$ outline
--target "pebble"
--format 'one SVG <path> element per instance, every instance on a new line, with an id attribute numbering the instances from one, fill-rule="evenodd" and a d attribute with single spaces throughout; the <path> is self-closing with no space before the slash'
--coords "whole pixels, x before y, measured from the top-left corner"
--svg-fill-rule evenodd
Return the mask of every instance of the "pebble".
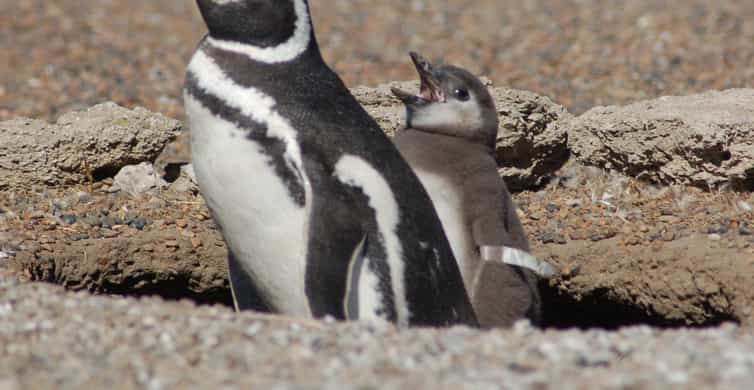
<path id="1" fill-rule="evenodd" d="M 77 222 L 77 218 L 75 215 L 69 214 L 64 214 L 59 218 L 66 224 L 71 225 Z"/>
<path id="2" fill-rule="evenodd" d="M 708 239 L 712 240 L 713 241 L 717 241 L 721 240 L 722 237 L 718 234 L 714 233 L 708 235 Z"/>
<path id="3" fill-rule="evenodd" d="M 81 219 L 81 221 L 91 226 L 96 227 L 101 227 L 102 223 L 101 218 L 93 215 L 88 215 Z"/>
<path id="4" fill-rule="evenodd" d="M 666 223 L 675 223 L 679 218 L 675 216 L 671 215 L 662 215 L 657 219 L 661 222 Z"/>
<path id="5" fill-rule="evenodd" d="M 118 236 L 120 233 L 118 231 L 109 229 L 110 228 L 103 228 L 100 232 L 104 238 L 112 238 Z"/>
<path id="6" fill-rule="evenodd" d="M 737 205 L 742 211 L 746 212 L 750 212 L 753 210 L 754 210 L 750 204 L 749 203 L 742 200 L 737 201 Z"/>
<path id="7" fill-rule="evenodd" d="M 100 226 L 108 229 L 116 225 L 116 222 L 114 218 L 110 216 L 106 216 L 102 218 L 101 217 Z"/>
<path id="8" fill-rule="evenodd" d="M 138 217 L 133 219 L 131 223 L 129 225 L 139 230 L 141 230 L 148 224 L 146 218 Z"/>
<path id="9" fill-rule="evenodd" d="M 550 243 L 565 244 L 567 241 L 562 234 L 550 231 L 547 231 L 540 234 L 538 238 L 541 242 L 545 244 Z"/>
<path id="10" fill-rule="evenodd" d="M 92 197 L 90 193 L 82 191 L 79 191 L 77 194 L 78 203 L 79 202 L 83 204 L 86 204 L 92 201 Z"/>
<path id="11" fill-rule="evenodd" d="M 617 233 L 617 232 L 610 230 L 606 230 L 608 231 L 600 231 L 591 233 L 589 237 L 591 241 L 599 241 L 607 239 L 614 237 Z"/>

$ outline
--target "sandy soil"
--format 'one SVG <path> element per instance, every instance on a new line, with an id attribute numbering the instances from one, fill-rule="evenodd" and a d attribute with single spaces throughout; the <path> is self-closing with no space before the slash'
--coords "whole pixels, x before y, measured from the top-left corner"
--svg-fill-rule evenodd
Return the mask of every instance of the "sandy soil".
<path id="1" fill-rule="evenodd" d="M 534 1 L 518 2 L 449 0 L 438 2 L 393 0 L 380 2 L 331 0 L 313 2 L 314 23 L 325 57 L 351 86 L 415 77 L 405 53 L 413 49 L 463 65 L 494 80 L 495 84 L 530 90 L 546 95 L 578 114 L 594 104 L 619 103 L 665 94 L 682 94 L 716 88 L 751 86 L 754 79 L 754 24 L 754 3 L 726 0 L 714 4 L 701 0 L 673 3 L 650 1 Z M 564 267 L 566 274 L 546 285 L 552 325 L 612 326 L 638 322 L 658 324 L 712 324 L 731 319 L 751 325 L 754 275 L 752 193 L 709 193 L 690 188 L 653 188 L 634 181 L 573 168 L 563 173 L 563 180 L 538 192 L 523 192 L 516 196 L 536 253 Z M 0 71 L 0 120 L 21 115 L 46 118 L 109 99 L 127 106 L 140 105 L 179 119 L 183 116 L 179 95 L 186 61 L 204 30 L 192 1 L 58 2 L 0 0 Z M 199 198 L 186 194 L 164 194 L 137 200 L 105 192 L 107 183 L 94 183 L 93 188 L 39 188 L 0 193 L 0 234 L 3 244 L 29 279 L 53 280 L 69 287 L 97 292 L 176 295 L 175 291 L 190 291 L 187 295 L 205 301 L 228 302 L 223 267 L 224 249 Z M 187 156 L 186 146 L 180 143 L 170 149 L 177 161 Z"/>
<path id="2" fill-rule="evenodd" d="M 557 279 L 541 283 L 545 299 L 545 326 L 613 327 L 639 323 L 658 325 L 711 325 L 730 320 L 754 327 L 752 286 L 754 282 L 754 215 L 750 210 L 754 195 L 743 193 L 707 193 L 695 188 L 677 187 L 656 188 L 624 177 L 608 175 L 596 169 L 567 165 L 553 183 L 538 192 L 525 191 L 514 195 L 535 254 L 560 266 L 564 272 Z M 171 298 L 191 298 L 201 302 L 230 304 L 224 265 L 226 250 L 201 198 L 191 192 L 176 192 L 169 188 L 164 192 L 134 199 L 123 193 L 108 193 L 108 180 L 89 186 L 50 188 L 0 194 L 1 215 L 6 226 L 0 237 L 4 249 L 16 254 L 8 260 L 24 279 L 56 282 L 72 289 L 108 294 L 159 295 Z"/>

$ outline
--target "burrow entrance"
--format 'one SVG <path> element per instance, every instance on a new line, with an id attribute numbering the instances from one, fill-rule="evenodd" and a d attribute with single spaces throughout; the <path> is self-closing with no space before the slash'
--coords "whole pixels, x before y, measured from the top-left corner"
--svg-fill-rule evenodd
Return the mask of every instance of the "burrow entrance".
<path id="1" fill-rule="evenodd" d="M 543 281 L 540 286 L 543 303 L 543 315 L 541 327 L 545 328 L 560 329 L 576 328 L 583 329 L 604 329 L 613 330 L 621 327 L 642 324 L 660 328 L 717 326 L 725 322 L 737 322 L 736 318 L 726 313 L 717 313 L 710 316 L 703 322 L 689 325 L 682 320 L 667 318 L 613 297 L 608 289 L 598 289 L 587 296 L 575 297 Z M 122 279 L 120 283 L 98 282 L 96 277 L 91 278 L 88 283 L 72 285 L 65 276 L 41 267 L 28 268 L 28 263 L 23 271 L 33 280 L 60 284 L 72 290 L 87 290 L 96 294 L 142 297 L 147 296 L 158 296 L 168 300 L 190 300 L 199 304 L 233 306 L 231 292 L 227 285 L 200 292 L 191 291 L 191 276 L 178 273 L 165 276 L 143 274 L 130 276 Z"/>

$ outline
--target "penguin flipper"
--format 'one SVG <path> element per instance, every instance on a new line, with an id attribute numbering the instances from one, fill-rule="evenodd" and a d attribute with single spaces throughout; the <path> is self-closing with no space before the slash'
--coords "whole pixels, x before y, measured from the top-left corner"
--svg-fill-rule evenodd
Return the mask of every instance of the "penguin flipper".
<path id="1" fill-rule="evenodd" d="M 343 302 L 344 313 L 347 320 L 388 320 L 386 317 L 387 313 L 383 310 L 384 302 L 391 298 L 384 295 L 379 286 L 380 279 L 370 263 L 370 259 L 368 253 L 368 240 L 366 234 L 354 249 L 349 263 L 346 284 L 346 290 Z"/>
<path id="2" fill-rule="evenodd" d="M 264 312 L 270 311 L 263 301 L 259 292 L 248 274 L 241 268 L 242 266 L 231 252 L 228 253 L 228 259 L 229 279 L 234 306 L 236 311 L 249 310 Z"/>
<path id="3" fill-rule="evenodd" d="M 362 273 L 365 265 L 366 255 L 364 250 L 366 239 L 365 235 L 355 248 L 349 262 L 346 284 L 346 290 L 343 303 L 345 316 L 347 320 L 358 320 L 359 316 L 359 292 Z"/>

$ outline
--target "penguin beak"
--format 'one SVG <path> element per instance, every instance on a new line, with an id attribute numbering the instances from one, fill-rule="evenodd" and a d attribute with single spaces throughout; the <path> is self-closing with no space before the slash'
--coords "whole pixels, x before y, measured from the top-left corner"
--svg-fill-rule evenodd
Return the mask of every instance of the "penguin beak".
<path id="1" fill-rule="evenodd" d="M 416 52 L 410 52 L 410 56 L 420 77 L 420 88 L 418 96 L 396 88 L 391 88 L 392 93 L 406 105 L 410 105 L 425 104 L 431 102 L 445 102 L 445 97 L 439 82 L 433 73 L 434 73 L 432 64 Z"/>
<path id="2" fill-rule="evenodd" d="M 445 102 L 445 97 L 441 89 L 439 81 L 435 78 L 432 64 L 416 52 L 410 52 L 410 56 L 420 77 L 420 87 L 419 96 L 425 100 L 437 102 Z"/>

